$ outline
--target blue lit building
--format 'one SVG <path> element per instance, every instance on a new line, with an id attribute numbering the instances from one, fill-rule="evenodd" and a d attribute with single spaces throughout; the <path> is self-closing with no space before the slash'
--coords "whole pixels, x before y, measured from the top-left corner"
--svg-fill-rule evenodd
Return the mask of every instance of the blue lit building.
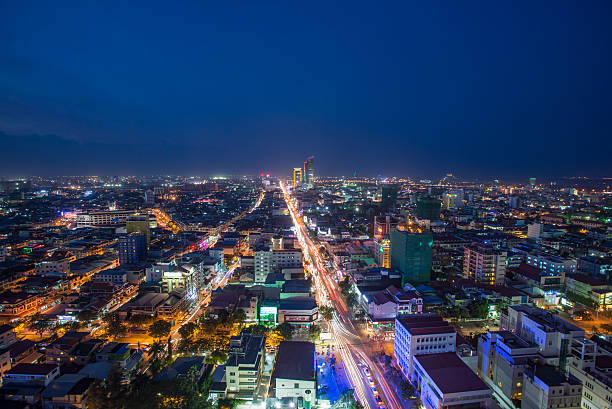
<path id="1" fill-rule="evenodd" d="M 576 260 L 572 259 L 566 259 L 555 255 L 538 252 L 532 252 L 526 255 L 526 264 L 542 269 L 544 273 L 548 273 L 554 275 L 559 275 L 563 277 L 569 273 L 574 273 L 576 270 Z"/>
<path id="2" fill-rule="evenodd" d="M 146 253 L 146 235 L 140 232 L 134 232 L 119 238 L 118 245 L 119 261 L 120 265 L 137 263 L 145 259 Z"/>

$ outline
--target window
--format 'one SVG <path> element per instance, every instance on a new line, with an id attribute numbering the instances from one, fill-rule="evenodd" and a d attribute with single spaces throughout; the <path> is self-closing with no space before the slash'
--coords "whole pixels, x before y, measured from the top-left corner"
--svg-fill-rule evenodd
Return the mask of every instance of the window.
<path id="1" fill-rule="evenodd" d="M 294 387 L 295 389 L 299 389 L 299 383 L 294 383 Z"/>

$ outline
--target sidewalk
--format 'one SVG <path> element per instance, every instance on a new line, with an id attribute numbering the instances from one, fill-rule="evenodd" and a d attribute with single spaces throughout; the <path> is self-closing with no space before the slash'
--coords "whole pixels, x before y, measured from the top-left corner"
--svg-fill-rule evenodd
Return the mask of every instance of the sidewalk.
<path id="1" fill-rule="evenodd" d="M 343 392 L 350 388 L 350 385 L 346 376 L 343 365 L 338 359 L 338 353 L 333 354 L 336 358 L 335 369 L 330 365 L 331 361 L 331 355 L 317 353 L 317 379 L 319 386 L 319 393 L 325 395 L 329 398 L 331 404 L 333 404 L 339 399 Z"/>

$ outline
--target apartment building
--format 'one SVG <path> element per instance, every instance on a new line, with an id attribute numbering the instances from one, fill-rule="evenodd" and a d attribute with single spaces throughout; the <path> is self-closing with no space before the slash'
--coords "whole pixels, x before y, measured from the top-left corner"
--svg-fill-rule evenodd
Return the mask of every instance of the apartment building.
<path id="1" fill-rule="evenodd" d="M 282 268 L 301 267 L 302 265 L 302 251 L 299 249 L 285 249 L 273 250 L 267 245 L 259 245 L 254 251 L 254 263 L 255 283 L 265 283 L 268 275 L 274 272 L 280 272 Z"/>
<path id="2" fill-rule="evenodd" d="M 419 355 L 435 353 L 454 352 L 456 348 L 456 330 L 440 317 L 438 314 L 420 314 L 418 315 L 410 315 L 398 316 L 395 321 L 395 329 L 394 350 L 395 358 L 405 377 L 412 380 L 414 357 Z"/>
<path id="3" fill-rule="evenodd" d="M 508 307 L 507 314 L 503 314 L 500 318 L 500 329 L 512 331 L 524 340 L 530 343 L 535 343 L 538 347 L 538 356 L 541 362 L 560 368 L 561 372 L 565 372 L 571 352 L 570 347 L 574 340 L 582 340 L 586 334 L 584 330 L 547 311 L 527 305 L 516 305 Z"/>
<path id="4" fill-rule="evenodd" d="M 551 366 L 537 365 L 525 372 L 523 379 L 523 395 L 521 401 L 521 409 L 537 409 L 546 408 L 577 409 L 581 409 L 582 386 L 579 380 L 571 376 L 567 377 L 563 375 L 555 368 Z"/>
<path id="5" fill-rule="evenodd" d="M 507 252 L 503 251 L 497 250 L 490 246 L 486 246 L 475 242 L 473 245 L 464 247 L 463 275 L 472 278 L 481 283 L 492 285 L 503 285 L 505 280 L 507 261 Z"/>
<path id="6" fill-rule="evenodd" d="M 264 365 L 265 353 L 265 336 L 256 335 L 245 333 L 230 338 L 230 349 L 227 361 L 225 365 L 226 396 L 250 400 L 257 389 L 260 383 Z"/>
<path id="7" fill-rule="evenodd" d="M 509 331 L 490 331 L 480 337 L 478 347 L 478 360 L 477 371 L 478 375 L 491 381 L 494 387 L 510 399 L 521 399 L 523 388 L 523 375 L 537 357 L 539 347 L 534 343 L 527 342 L 515 334 Z"/>

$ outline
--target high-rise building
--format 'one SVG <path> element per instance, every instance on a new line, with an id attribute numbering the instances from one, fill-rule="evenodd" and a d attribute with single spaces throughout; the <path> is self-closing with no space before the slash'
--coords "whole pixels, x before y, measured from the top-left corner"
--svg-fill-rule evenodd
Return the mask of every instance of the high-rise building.
<path id="1" fill-rule="evenodd" d="M 381 204 L 384 209 L 388 209 L 394 206 L 397 200 L 398 191 L 398 187 L 395 185 L 388 184 L 381 187 Z"/>
<path id="2" fill-rule="evenodd" d="M 529 177 L 529 183 L 531 187 L 535 187 L 536 183 L 536 179 L 535 177 L 531 177 L 530 179 Z"/>
<path id="3" fill-rule="evenodd" d="M 146 254 L 146 238 L 144 234 L 140 232 L 133 232 L 119 238 L 118 245 L 119 261 L 120 265 L 137 263 L 145 259 Z"/>
<path id="4" fill-rule="evenodd" d="M 520 202 L 521 204 L 520 197 L 518 196 L 510 196 L 508 199 L 508 204 L 510 209 L 516 209 L 520 207 Z"/>
<path id="5" fill-rule="evenodd" d="M 438 220 L 440 217 L 441 203 L 438 199 L 428 196 L 421 198 L 417 200 L 417 216 L 419 219 L 432 220 Z"/>
<path id="6" fill-rule="evenodd" d="M 406 283 L 422 283 L 430 281 L 431 276 L 432 250 L 433 239 L 431 233 L 423 233 L 418 230 L 398 230 L 396 229 L 391 232 L 391 267 L 398 270 L 402 273 L 402 286 Z"/>
<path id="7" fill-rule="evenodd" d="M 390 235 L 391 231 L 397 227 L 398 221 L 393 217 L 388 215 L 386 216 L 374 216 L 374 235 L 382 236 L 386 236 Z"/>
<path id="8" fill-rule="evenodd" d="M 507 252 L 497 250 L 492 247 L 476 243 L 471 246 L 466 246 L 464 250 L 463 271 L 464 276 L 472 278 L 481 283 L 492 285 L 503 285 L 504 283 L 507 264 Z"/>
<path id="9" fill-rule="evenodd" d="M 126 231 L 128 234 L 134 232 L 139 232 L 144 234 L 146 243 L 146 248 L 148 249 L 150 242 L 150 224 L 148 215 L 135 215 L 131 216 L 128 216 L 126 222 Z"/>
<path id="10" fill-rule="evenodd" d="M 304 165 L 304 169 L 302 178 L 304 183 L 305 183 L 308 188 L 312 188 L 314 185 L 314 156 L 310 156 L 305 160 Z"/>
<path id="11" fill-rule="evenodd" d="M 380 267 L 387 268 L 391 268 L 391 258 L 390 254 L 391 250 L 390 240 L 388 235 L 383 236 L 381 235 L 374 235 L 375 254 L 377 263 Z"/>
<path id="12" fill-rule="evenodd" d="M 294 168 L 293 171 L 293 187 L 297 186 L 298 184 L 302 183 L 303 179 L 303 169 L 301 168 Z"/>
<path id="13" fill-rule="evenodd" d="M 544 224 L 540 223 L 533 223 L 528 225 L 528 228 L 527 237 L 531 239 L 539 239 L 542 235 L 544 231 Z"/>
<path id="14" fill-rule="evenodd" d="M 456 195 L 452 193 L 446 193 L 443 197 L 443 206 L 445 210 L 455 209 L 456 207 Z"/>

